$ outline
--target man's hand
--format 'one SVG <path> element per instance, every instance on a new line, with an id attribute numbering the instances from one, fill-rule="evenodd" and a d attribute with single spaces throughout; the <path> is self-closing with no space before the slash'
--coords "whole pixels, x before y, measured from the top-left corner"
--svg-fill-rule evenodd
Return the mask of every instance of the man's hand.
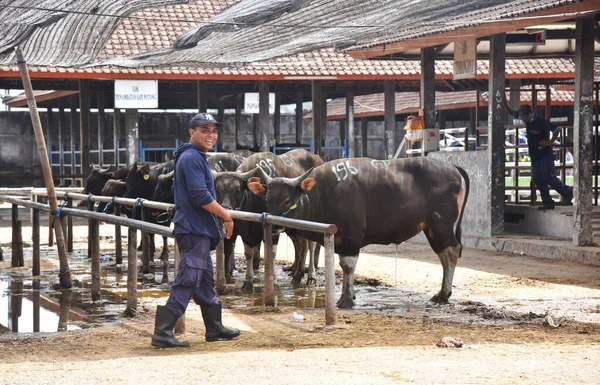
<path id="1" fill-rule="evenodd" d="M 547 140 L 540 140 L 539 143 L 540 146 L 544 147 L 548 146 L 552 146 L 554 142 L 555 141 Z"/>
<path id="2" fill-rule="evenodd" d="M 234 224 L 232 219 L 230 217 L 229 221 L 224 221 L 225 229 L 226 234 L 225 235 L 227 239 L 230 239 L 232 235 L 234 228 Z"/>

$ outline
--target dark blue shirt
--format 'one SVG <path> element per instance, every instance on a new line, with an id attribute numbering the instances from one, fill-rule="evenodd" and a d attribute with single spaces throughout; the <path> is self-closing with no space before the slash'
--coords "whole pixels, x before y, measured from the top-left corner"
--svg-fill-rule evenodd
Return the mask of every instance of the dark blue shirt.
<path id="1" fill-rule="evenodd" d="M 536 116 L 528 123 L 526 123 L 526 133 L 528 143 L 529 155 L 532 161 L 538 160 L 543 156 L 552 155 L 553 151 L 552 146 L 546 146 L 542 147 L 539 143 L 542 140 L 549 140 L 553 134 L 555 132 L 560 128 L 547 120 Z"/>
<path id="2" fill-rule="evenodd" d="M 173 185 L 174 201 L 177 208 L 173 221 L 175 225 L 174 234 L 192 234 L 208 236 L 214 240 L 220 239 L 221 235 L 218 228 L 215 215 L 206 210 L 202 206 L 209 204 L 216 199 L 213 176 L 205 155 L 198 147 L 188 143 L 179 146 L 174 152 L 175 168 L 175 173 Z"/>

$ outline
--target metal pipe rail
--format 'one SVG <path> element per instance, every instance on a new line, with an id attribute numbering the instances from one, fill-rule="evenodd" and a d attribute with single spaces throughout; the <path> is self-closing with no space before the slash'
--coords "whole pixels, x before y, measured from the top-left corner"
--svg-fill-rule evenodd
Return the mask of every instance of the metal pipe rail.
<path id="1" fill-rule="evenodd" d="M 334 255 L 334 235 L 337 231 L 337 226 L 333 225 L 281 217 L 265 213 L 261 214 L 229 210 L 230 215 L 233 219 L 262 223 L 265 229 L 265 305 L 275 305 L 274 283 L 274 261 L 272 249 L 272 229 L 273 225 L 320 233 L 324 234 L 326 303 L 325 313 L 327 325 L 335 324 L 335 278 Z M 99 221 L 130 227 L 128 261 L 131 266 L 137 264 L 137 258 L 135 232 L 131 229 L 138 229 L 148 233 L 152 233 L 168 237 L 173 237 L 172 228 L 104 213 L 62 207 L 60 212 L 72 216 L 77 216 L 90 219 L 90 253 L 92 257 L 92 269 L 99 269 L 99 261 L 97 225 Z M 113 202 L 120 205 L 137 206 L 162 210 L 172 210 L 174 205 L 161 202 L 116 197 L 96 196 L 69 192 L 65 192 L 64 197 L 69 200 L 87 200 L 106 203 Z M 32 209 L 32 217 L 40 211 L 50 211 L 50 206 L 30 201 L 0 195 L 0 202 L 4 201 Z M 137 269 L 128 273 L 128 313 L 135 313 L 137 299 L 130 304 L 130 299 L 136 296 L 137 291 L 134 284 L 137 280 Z M 217 289 L 220 281 L 224 282 L 224 262 L 217 252 Z M 99 294 L 99 272 L 92 271 L 92 292 L 96 287 Z M 48 195 L 45 189 L 35 189 L 30 192 L 35 197 Z M 135 274 L 135 279 L 130 279 L 129 273 Z M 72 231 L 70 231 L 70 240 L 72 240 Z M 132 288 L 129 293 L 130 280 Z M 39 257 L 37 263 L 39 265 Z"/>

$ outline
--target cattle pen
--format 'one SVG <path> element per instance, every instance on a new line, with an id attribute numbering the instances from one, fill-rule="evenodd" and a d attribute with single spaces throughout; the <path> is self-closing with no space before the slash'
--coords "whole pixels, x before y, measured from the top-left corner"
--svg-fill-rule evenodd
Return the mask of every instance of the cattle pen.
<path id="1" fill-rule="evenodd" d="M 32 238 L 32 272 L 34 276 L 40 274 L 40 212 L 48 212 L 50 221 L 54 215 L 59 216 L 88 218 L 89 234 L 88 253 L 91 260 L 92 298 L 97 299 L 100 294 L 100 246 L 99 222 L 103 222 L 115 225 L 117 262 L 121 262 L 121 247 L 120 226 L 128 226 L 128 266 L 137 266 L 137 230 L 142 231 L 142 240 L 146 239 L 145 234 L 156 234 L 167 237 L 174 238 L 171 227 L 149 223 L 142 220 L 120 217 L 119 205 L 169 211 L 174 209 L 175 205 L 147 200 L 105 196 L 87 195 L 63 190 L 63 203 L 56 212 L 52 212 L 49 205 L 37 202 L 37 196 L 47 196 L 47 190 L 39 188 L 32 189 L 16 189 L 12 193 L 8 188 L 2 191 L 5 195 L 0 195 L 0 202 L 12 203 L 12 267 L 23 266 L 23 247 L 21 222 L 18 216 L 18 206 L 31 209 Z M 279 226 L 320 233 L 324 234 L 325 262 L 325 325 L 332 325 L 336 322 L 335 301 L 334 235 L 337 231 L 337 227 L 333 225 L 279 217 L 265 213 L 260 214 L 238 211 L 229 211 L 233 219 L 262 223 L 264 227 L 264 253 L 265 257 L 264 302 L 265 306 L 275 306 L 275 274 L 272 235 L 274 226 Z M 127 268 L 127 308 L 124 314 L 135 315 L 137 306 L 137 268 Z M 112 204 L 115 208 L 115 215 L 72 208 L 74 200 Z M 225 286 L 224 257 L 217 247 L 216 270 L 216 285 L 218 291 Z M 67 227 L 67 249 L 72 252 L 73 236 L 72 221 L 61 222 L 63 227 Z M 179 258 L 178 248 L 175 246 L 175 272 L 178 268 Z M 31 195 L 31 201 L 20 198 L 13 195 Z M 149 259 L 143 254 L 143 263 L 149 263 Z M 143 253 L 147 254 L 148 247 L 143 245 Z"/>

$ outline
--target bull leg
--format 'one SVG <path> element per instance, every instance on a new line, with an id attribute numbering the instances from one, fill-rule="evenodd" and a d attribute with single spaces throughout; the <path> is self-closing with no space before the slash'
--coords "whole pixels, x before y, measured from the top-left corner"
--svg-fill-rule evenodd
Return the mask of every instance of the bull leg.
<path id="1" fill-rule="evenodd" d="M 307 240 L 296 236 L 292 236 L 291 239 L 294 245 L 295 253 L 295 262 L 296 268 L 293 274 L 292 284 L 300 284 L 304 275 L 304 269 L 306 258 L 307 248 L 306 244 Z"/>
<path id="2" fill-rule="evenodd" d="M 317 270 L 318 268 L 318 263 L 320 254 L 321 246 L 319 243 L 315 242 L 314 243 L 314 269 Z"/>
<path id="3" fill-rule="evenodd" d="M 342 293 L 336 305 L 340 308 L 352 308 L 354 305 L 355 296 L 354 291 L 354 274 L 358 259 L 358 255 L 354 256 L 344 256 L 340 255 L 340 265 L 343 271 L 343 278 Z"/>
<path id="4" fill-rule="evenodd" d="M 254 249 L 253 268 L 254 272 L 257 273 L 258 273 L 260 265 L 260 247 L 258 247 Z"/>
<path id="5" fill-rule="evenodd" d="M 169 256 L 168 239 L 168 237 L 164 236 L 163 237 L 163 248 L 162 250 L 160 259 L 163 261 L 168 260 Z"/>
<path id="6" fill-rule="evenodd" d="M 453 278 L 456 266 L 461 253 L 462 247 L 458 242 L 451 227 L 447 229 L 435 229 L 430 227 L 424 229 L 425 234 L 432 248 L 438 256 L 443 268 L 443 278 L 441 290 L 429 300 L 436 303 L 447 303 L 452 293 L 452 288 Z"/>
<path id="7" fill-rule="evenodd" d="M 148 234 L 150 243 L 149 244 L 150 249 L 149 254 L 150 262 L 153 262 L 154 260 L 154 255 L 156 251 L 155 238 L 155 234 Z"/>
<path id="8" fill-rule="evenodd" d="M 232 239 L 225 239 L 224 244 L 225 278 L 227 284 L 231 284 L 235 283 L 233 277 L 233 273 L 235 262 L 235 254 L 234 249 L 235 243 L 235 239 L 233 236 Z"/>
<path id="9" fill-rule="evenodd" d="M 315 284 L 317 283 L 315 271 L 315 250 L 317 243 L 313 241 L 308 241 L 309 255 L 308 275 L 307 280 L 307 285 Z"/>
<path id="10" fill-rule="evenodd" d="M 245 280 L 242 286 L 242 292 L 247 293 L 253 293 L 254 272 L 253 267 L 253 261 L 255 249 L 244 243 L 244 252 L 246 259 L 246 275 Z"/>

